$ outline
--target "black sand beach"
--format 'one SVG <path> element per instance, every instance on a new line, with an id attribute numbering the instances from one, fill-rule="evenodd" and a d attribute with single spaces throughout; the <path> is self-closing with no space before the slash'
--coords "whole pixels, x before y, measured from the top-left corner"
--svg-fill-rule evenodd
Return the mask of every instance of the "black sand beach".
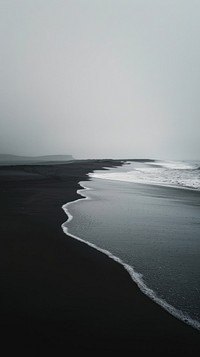
<path id="1" fill-rule="evenodd" d="M 1 346 L 6 348 L 7 353 L 13 350 L 22 355 L 40 354 L 46 355 L 53 352 L 58 356 L 79 352 L 98 353 L 130 353 L 137 356 L 143 352 L 151 352 L 158 356 L 195 356 L 200 353 L 200 333 L 172 316 L 144 295 L 133 282 L 123 267 L 94 249 L 65 235 L 62 230 L 61 225 L 67 218 L 62 208 L 63 204 L 79 198 L 77 194 L 78 182 L 87 180 L 87 173 L 97 169 L 120 165 L 120 160 L 82 160 L 64 164 L 46 165 L 0 166 L 1 213 L 0 228 L 1 299 L 0 303 L 1 317 Z"/>

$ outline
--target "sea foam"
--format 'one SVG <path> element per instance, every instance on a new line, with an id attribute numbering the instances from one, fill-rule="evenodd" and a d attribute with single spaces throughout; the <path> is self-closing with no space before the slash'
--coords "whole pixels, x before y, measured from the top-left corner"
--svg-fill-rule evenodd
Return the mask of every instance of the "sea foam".
<path id="1" fill-rule="evenodd" d="M 146 184 L 175 187 L 187 189 L 200 190 L 200 170 L 198 170 L 200 162 L 172 161 L 162 161 L 156 160 L 153 162 L 142 162 L 127 161 L 123 168 L 116 171 L 111 168 L 108 172 L 96 171 L 88 175 L 92 178 L 97 178 L 109 180 L 114 180 Z"/>

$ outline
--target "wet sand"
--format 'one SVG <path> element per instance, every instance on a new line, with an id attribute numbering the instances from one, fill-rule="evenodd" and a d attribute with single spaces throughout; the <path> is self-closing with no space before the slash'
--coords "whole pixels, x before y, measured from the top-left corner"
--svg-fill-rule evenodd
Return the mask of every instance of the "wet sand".
<path id="1" fill-rule="evenodd" d="M 87 172 L 121 164 L 116 160 L 82 160 L 64 164 L 48 165 L 0 166 L 1 213 L 0 228 L 0 273 L 1 295 L 0 307 L 1 329 L 1 346 L 6 348 L 8 352 L 12 350 L 23 355 L 56 353 L 58 356 L 76 352 L 103 353 L 113 353 L 117 352 L 137 354 L 148 351 L 160 356 L 197 355 L 200 351 L 200 333 L 172 316 L 144 295 L 133 282 L 123 267 L 98 251 L 64 234 L 61 227 L 66 218 L 62 205 L 78 198 L 79 181 L 87 181 Z"/>

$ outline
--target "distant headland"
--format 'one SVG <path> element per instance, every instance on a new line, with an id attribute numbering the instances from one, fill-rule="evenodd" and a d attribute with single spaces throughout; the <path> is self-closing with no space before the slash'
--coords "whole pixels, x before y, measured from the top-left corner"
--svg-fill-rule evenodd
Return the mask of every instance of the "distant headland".
<path id="1" fill-rule="evenodd" d="M 75 160 L 72 155 L 55 155 L 35 156 L 22 156 L 10 154 L 0 154 L 0 164 L 2 165 L 15 164 L 13 165 L 20 164 L 26 164 L 34 163 L 32 164 L 43 163 L 51 163 L 58 162 L 73 161 Z"/>

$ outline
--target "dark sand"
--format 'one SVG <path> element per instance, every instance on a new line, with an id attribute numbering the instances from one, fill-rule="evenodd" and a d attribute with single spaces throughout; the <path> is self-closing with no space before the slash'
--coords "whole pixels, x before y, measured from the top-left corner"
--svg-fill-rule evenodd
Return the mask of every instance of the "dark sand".
<path id="1" fill-rule="evenodd" d="M 197 356 L 200 352 L 200 332 L 173 317 L 144 295 L 133 282 L 123 267 L 103 254 L 76 240 L 65 235 L 62 230 L 61 225 L 67 218 L 61 207 L 65 203 L 80 198 L 75 191 L 80 188 L 78 182 L 87 180 L 86 174 L 93 170 L 120 164 L 118 161 L 90 160 L 84 160 L 66 164 L 50 165 L 0 166 L 1 213 L 0 228 L 0 279 L 1 289 L 0 302 L 1 348 L 5 348 L 3 355 L 7 355 L 12 351 L 24 356 L 37 355 L 48 355 L 52 352 L 57 356 L 68 355 L 72 356 L 75 352 L 87 352 L 93 355 L 105 353 L 110 354 L 117 352 L 138 356 L 143 352 L 152 352 L 158 356 Z"/>

